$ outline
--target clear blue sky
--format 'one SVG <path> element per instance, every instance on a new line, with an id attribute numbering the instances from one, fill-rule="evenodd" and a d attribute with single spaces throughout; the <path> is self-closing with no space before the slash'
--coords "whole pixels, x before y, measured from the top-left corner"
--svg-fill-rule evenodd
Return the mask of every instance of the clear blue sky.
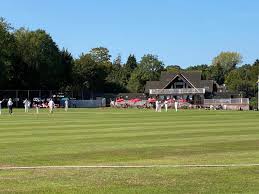
<path id="1" fill-rule="evenodd" d="M 211 62 L 212 58 L 222 51 L 236 51 L 241 53 L 244 57 L 244 63 L 253 63 L 259 56 L 259 0 L 120 0 L 44 0 L 40 1 L 34 0 L 0 0 L 0 16 L 3 17 L 16 28 L 24 26 L 32 30 L 39 28 L 44 29 L 52 36 L 60 48 L 65 47 L 76 57 L 83 52 L 88 52 L 91 48 L 101 46 L 107 47 L 110 51 L 113 57 L 121 53 L 124 62 L 129 54 L 135 54 L 139 60 L 141 56 L 148 53 L 155 54 L 168 65 L 177 64 L 184 67 L 197 64 L 207 64 Z"/>

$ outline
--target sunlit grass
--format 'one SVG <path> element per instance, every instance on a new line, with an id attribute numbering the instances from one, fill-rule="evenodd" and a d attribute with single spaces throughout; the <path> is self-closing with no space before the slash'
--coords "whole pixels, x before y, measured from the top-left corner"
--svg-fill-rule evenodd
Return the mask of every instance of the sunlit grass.
<path id="1" fill-rule="evenodd" d="M 0 166 L 79 165 L 120 165 L 185 164 L 228 164 L 259 163 L 259 112 L 235 112 L 195 110 L 189 111 L 181 111 L 177 113 L 172 110 L 167 113 L 156 113 L 150 110 L 90 109 L 70 109 L 67 113 L 60 109 L 52 115 L 48 114 L 47 110 L 41 110 L 39 115 L 35 115 L 35 109 L 26 115 L 22 110 L 14 110 L 14 115 L 9 116 L 6 109 L 0 117 Z M 0 171 L 0 192 L 51 193 L 175 193 L 254 193 L 259 190 L 259 168 L 252 167 L 244 168 L 210 168 L 148 169 L 116 169 L 40 170 L 26 170 Z"/>

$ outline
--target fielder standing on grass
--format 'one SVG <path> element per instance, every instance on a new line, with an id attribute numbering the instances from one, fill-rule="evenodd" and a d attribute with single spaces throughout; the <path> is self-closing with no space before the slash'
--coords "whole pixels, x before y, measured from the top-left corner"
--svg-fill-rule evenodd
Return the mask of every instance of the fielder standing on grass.
<path id="1" fill-rule="evenodd" d="M 155 103 L 156 111 L 157 112 L 158 112 L 159 106 L 159 102 L 157 98 Z"/>
<path id="2" fill-rule="evenodd" d="M 10 97 L 7 103 L 8 108 L 10 116 L 11 114 L 12 116 L 13 110 L 13 103 L 11 98 Z"/>
<path id="3" fill-rule="evenodd" d="M 65 103 L 65 110 L 67 113 L 68 109 L 68 100 L 66 98 Z"/>
<path id="4" fill-rule="evenodd" d="M 176 99 L 174 105 L 175 103 L 175 111 L 178 112 L 178 101 Z"/>
<path id="5" fill-rule="evenodd" d="M 158 112 L 161 112 L 162 110 L 162 102 L 160 101 L 158 101 Z"/>
<path id="6" fill-rule="evenodd" d="M 25 113 L 28 113 L 29 111 L 29 102 L 26 98 L 23 102 L 25 110 Z"/>
<path id="7" fill-rule="evenodd" d="M 168 111 L 168 100 L 167 98 L 164 102 L 165 110 L 167 113 Z"/>
<path id="8" fill-rule="evenodd" d="M 2 104 L 3 100 L 1 101 L 0 102 L 0 116 L 2 113 Z"/>
<path id="9" fill-rule="evenodd" d="M 36 114 L 39 114 L 39 104 L 40 102 L 38 100 L 36 101 L 35 102 Z"/>
<path id="10" fill-rule="evenodd" d="M 49 108 L 49 113 L 51 113 L 52 115 L 53 111 L 55 105 L 52 99 L 51 98 L 48 104 Z"/>

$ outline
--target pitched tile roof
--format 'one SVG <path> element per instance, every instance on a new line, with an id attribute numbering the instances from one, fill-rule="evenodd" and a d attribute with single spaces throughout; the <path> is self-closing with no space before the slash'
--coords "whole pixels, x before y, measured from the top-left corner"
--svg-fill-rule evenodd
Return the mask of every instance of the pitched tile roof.
<path id="1" fill-rule="evenodd" d="M 199 85 L 203 88 L 205 88 L 206 92 L 208 92 L 212 93 L 213 91 L 214 80 L 201 80 L 201 85 Z"/>
<path id="2" fill-rule="evenodd" d="M 201 77 L 201 71 L 190 71 L 188 72 L 181 72 L 177 73 L 167 72 L 161 72 L 161 74 L 160 81 L 148 81 L 146 84 L 145 88 L 145 92 L 148 93 L 149 91 L 149 89 L 161 89 L 171 82 L 177 75 L 180 75 L 182 77 L 183 77 L 189 81 L 194 87 L 199 88 L 205 88 L 206 90 L 206 92 L 213 92 L 213 87 L 214 81 L 212 80 L 202 80 Z"/>
<path id="3" fill-rule="evenodd" d="M 146 84 L 145 89 L 145 93 L 149 93 L 149 89 L 160 89 L 164 87 L 168 82 L 166 81 L 147 81 Z"/>
<path id="4" fill-rule="evenodd" d="M 160 82 L 161 81 L 170 82 L 176 75 L 181 74 L 187 79 L 197 88 L 201 87 L 200 86 L 201 76 L 201 72 L 199 71 L 192 71 L 188 72 L 173 73 L 169 72 L 161 72 Z"/>

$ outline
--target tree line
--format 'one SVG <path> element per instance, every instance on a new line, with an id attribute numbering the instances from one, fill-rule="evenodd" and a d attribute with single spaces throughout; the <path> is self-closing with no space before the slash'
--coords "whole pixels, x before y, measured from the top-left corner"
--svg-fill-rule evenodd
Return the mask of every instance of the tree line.
<path id="1" fill-rule="evenodd" d="M 92 94 L 97 93 L 141 92 L 143 92 L 146 81 L 153 81 L 159 79 L 161 71 L 175 72 L 188 71 L 201 71 L 203 79 L 213 79 L 219 84 L 227 84 L 229 90 L 235 91 L 243 93 L 244 97 L 256 97 L 256 83 L 259 72 L 259 59 L 252 64 L 248 64 L 242 65 L 242 58 L 241 54 L 234 52 L 222 52 L 212 60 L 212 64 L 207 64 L 191 66 L 184 69 L 176 65 L 165 65 L 156 55 L 146 54 L 138 61 L 132 53 L 128 58 L 124 65 L 119 55 L 112 61 L 111 56 L 108 49 L 103 47 L 93 48 L 89 52 L 81 54 L 78 58 L 74 58 L 70 52 L 66 49 L 60 49 L 51 36 L 45 30 L 39 29 L 33 31 L 25 28 L 15 29 L 4 19 L 0 17 L 0 90 L 15 89 L 67 90 L 73 90 L 78 91 L 83 90 Z"/>

